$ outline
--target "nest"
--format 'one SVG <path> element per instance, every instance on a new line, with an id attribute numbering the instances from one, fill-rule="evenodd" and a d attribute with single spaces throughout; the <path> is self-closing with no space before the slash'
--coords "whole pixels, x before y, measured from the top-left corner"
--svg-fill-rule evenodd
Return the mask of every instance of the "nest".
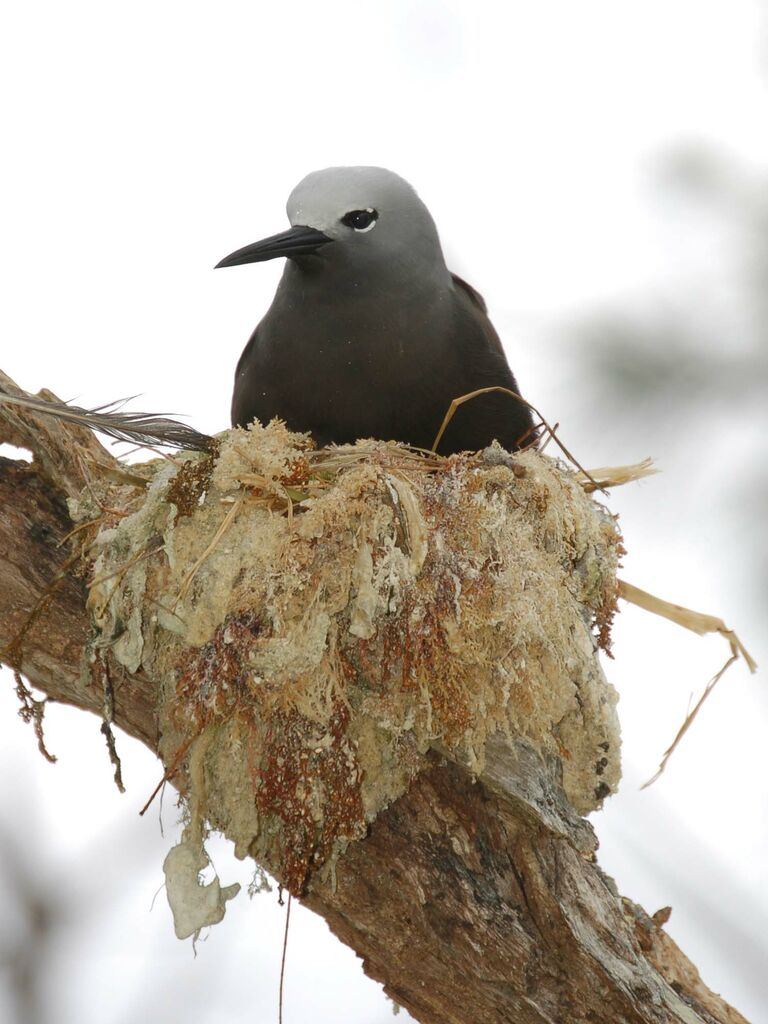
<path id="1" fill-rule="evenodd" d="M 362 838 L 376 815 L 405 791 L 434 747 L 482 772 L 486 739 L 499 731 L 524 737 L 543 757 L 560 762 L 564 792 L 579 813 L 593 811 L 618 784 L 620 772 L 616 695 L 598 666 L 597 649 L 608 645 L 621 543 L 614 518 L 587 494 L 577 475 L 553 458 L 531 451 L 510 455 L 495 446 L 477 456 L 425 457 L 399 445 L 368 442 L 316 452 L 307 439 L 276 423 L 222 434 L 216 452 L 131 467 L 147 484 L 98 482 L 71 505 L 74 518 L 92 525 L 90 604 L 99 642 L 130 672 L 141 672 L 158 686 L 162 758 L 189 797 L 199 832 L 203 822 L 234 840 L 236 852 L 270 868 L 292 892 L 302 892 L 313 870 L 329 870 L 349 842 Z"/>

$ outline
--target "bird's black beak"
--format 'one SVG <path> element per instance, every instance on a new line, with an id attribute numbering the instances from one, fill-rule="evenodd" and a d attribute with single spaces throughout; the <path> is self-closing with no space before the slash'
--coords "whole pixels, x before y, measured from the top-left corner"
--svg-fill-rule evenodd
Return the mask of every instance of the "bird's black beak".
<path id="1" fill-rule="evenodd" d="M 288 230 L 238 249 L 217 263 L 216 268 L 228 267 L 250 263 L 264 261 L 279 257 L 295 258 L 314 254 L 323 246 L 332 241 L 330 237 L 315 228 L 304 226 L 294 226 Z"/>

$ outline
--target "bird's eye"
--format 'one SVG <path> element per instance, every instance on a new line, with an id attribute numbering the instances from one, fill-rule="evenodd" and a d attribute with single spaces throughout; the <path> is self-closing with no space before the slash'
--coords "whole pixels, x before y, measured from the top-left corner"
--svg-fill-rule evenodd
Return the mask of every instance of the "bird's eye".
<path id="1" fill-rule="evenodd" d="M 374 227 L 379 215 L 375 209 L 367 208 L 368 209 L 354 210 L 349 212 L 340 219 L 342 223 L 358 232 L 366 232 L 370 230 Z"/>

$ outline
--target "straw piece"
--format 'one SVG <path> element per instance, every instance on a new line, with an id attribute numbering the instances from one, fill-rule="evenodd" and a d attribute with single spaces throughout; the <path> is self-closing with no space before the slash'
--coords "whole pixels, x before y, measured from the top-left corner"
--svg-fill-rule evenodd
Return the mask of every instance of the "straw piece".
<path id="1" fill-rule="evenodd" d="M 178 594 L 171 607 L 172 612 L 177 606 L 185 597 L 199 569 L 214 550 L 230 526 L 243 504 L 243 499 L 239 498 L 231 507 L 211 541 L 192 567 L 183 582 Z"/>
<path id="2" fill-rule="evenodd" d="M 701 696 L 683 722 L 672 743 L 665 752 L 656 773 L 640 788 L 646 788 L 658 779 L 665 769 L 669 760 L 709 695 L 730 666 L 741 657 L 752 673 L 756 672 L 757 664 L 743 645 L 735 632 L 727 627 L 723 620 L 715 616 L 705 614 L 663 600 L 622 580 L 618 580 L 619 596 L 625 600 L 701 635 L 718 632 L 728 641 L 731 653 L 726 662 L 707 684 Z"/>
<path id="3" fill-rule="evenodd" d="M 659 472 L 651 458 L 647 457 L 638 463 L 629 465 L 610 467 L 601 467 L 589 470 L 588 474 L 580 472 L 576 474 L 578 481 L 587 493 L 591 493 L 596 490 L 595 483 L 601 489 L 618 486 L 641 479 Z"/>

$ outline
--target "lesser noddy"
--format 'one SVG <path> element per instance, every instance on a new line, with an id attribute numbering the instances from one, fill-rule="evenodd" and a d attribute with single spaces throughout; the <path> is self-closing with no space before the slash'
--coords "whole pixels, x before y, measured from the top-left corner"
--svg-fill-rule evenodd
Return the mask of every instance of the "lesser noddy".
<path id="1" fill-rule="evenodd" d="M 295 187 L 286 204 L 291 229 L 236 250 L 216 266 L 227 267 L 287 256 L 285 268 L 272 305 L 253 333 L 237 365 L 232 406 L 232 425 L 246 426 L 255 418 L 265 423 L 278 416 L 293 430 L 310 432 L 318 444 L 347 443 L 362 438 L 402 441 L 429 450 L 453 400 L 483 387 L 500 386 L 519 392 L 481 294 L 446 268 L 434 220 L 410 184 L 389 170 L 365 166 L 329 168 L 311 173 Z M 443 454 L 484 448 L 495 439 L 511 451 L 534 442 L 532 417 L 527 405 L 505 394 L 491 392 L 459 406 L 437 449 Z"/>

